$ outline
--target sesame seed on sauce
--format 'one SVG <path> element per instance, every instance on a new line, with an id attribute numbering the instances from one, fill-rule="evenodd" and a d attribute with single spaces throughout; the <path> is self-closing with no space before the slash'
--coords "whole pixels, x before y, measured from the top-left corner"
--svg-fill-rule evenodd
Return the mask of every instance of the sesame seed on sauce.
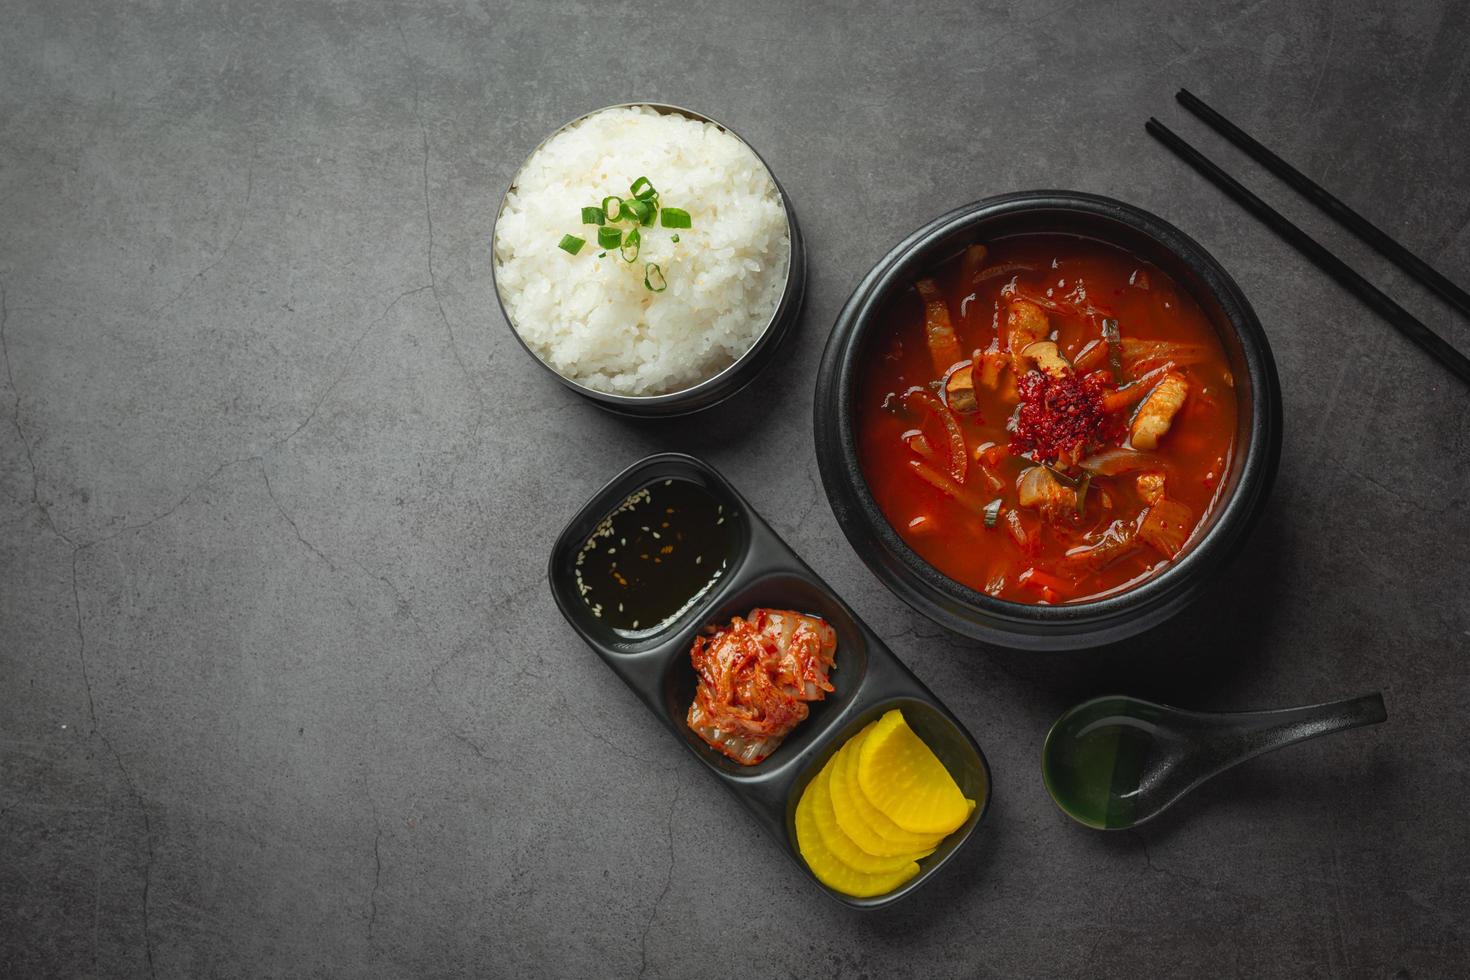
<path id="1" fill-rule="evenodd" d="M 737 512 L 727 513 L 710 491 L 688 480 L 672 479 L 634 492 L 600 522 L 576 556 L 574 570 L 578 590 L 592 615 L 620 634 L 651 635 L 677 618 L 716 582 L 732 560 L 739 538 Z"/>

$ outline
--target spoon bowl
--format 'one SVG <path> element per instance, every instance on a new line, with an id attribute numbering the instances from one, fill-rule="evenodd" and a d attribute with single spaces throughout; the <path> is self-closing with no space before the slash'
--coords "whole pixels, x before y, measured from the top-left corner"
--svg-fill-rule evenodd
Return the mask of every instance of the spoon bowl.
<path id="1" fill-rule="evenodd" d="M 1353 699 L 1301 707 L 1241 713 L 1212 713 L 1189 711 L 1117 694 L 1089 700 L 1066 711 L 1049 730 L 1042 751 L 1043 780 L 1053 799 L 1066 814 L 1085 826 L 1104 830 L 1127 829 L 1147 822 L 1211 777 L 1255 756 L 1326 734 L 1386 721 L 1386 710 L 1380 693 Z"/>

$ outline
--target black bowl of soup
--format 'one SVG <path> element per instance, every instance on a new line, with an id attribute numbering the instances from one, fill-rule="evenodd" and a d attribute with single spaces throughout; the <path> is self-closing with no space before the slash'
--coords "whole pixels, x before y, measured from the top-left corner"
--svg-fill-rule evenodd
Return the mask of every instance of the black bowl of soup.
<path id="1" fill-rule="evenodd" d="M 859 555 L 888 587 L 917 610 L 958 633 L 1014 649 L 1061 650 L 1102 645 L 1142 632 L 1179 611 L 1238 549 L 1262 509 L 1275 475 L 1282 445 L 1279 380 L 1265 333 L 1234 279 L 1199 244 L 1154 214 L 1113 199 L 1071 192 L 1037 191 L 994 197 L 947 213 L 903 240 L 864 277 L 839 315 L 823 356 L 815 392 L 815 437 L 820 470 L 834 514 Z"/>

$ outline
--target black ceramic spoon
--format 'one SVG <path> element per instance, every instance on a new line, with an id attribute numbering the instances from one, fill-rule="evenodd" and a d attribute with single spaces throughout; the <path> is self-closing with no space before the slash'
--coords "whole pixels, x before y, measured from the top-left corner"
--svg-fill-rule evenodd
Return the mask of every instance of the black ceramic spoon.
<path id="1" fill-rule="evenodd" d="M 1252 757 L 1319 736 L 1385 721 L 1387 716 L 1382 696 L 1378 692 L 1354 699 L 1301 707 L 1242 713 L 1210 713 L 1187 711 L 1126 696 L 1106 696 L 1079 704 L 1062 715 L 1049 731 L 1042 751 L 1042 771 L 1046 787 L 1060 808 L 1078 822 L 1096 829 L 1128 829 L 1152 819 L 1206 780 Z"/>

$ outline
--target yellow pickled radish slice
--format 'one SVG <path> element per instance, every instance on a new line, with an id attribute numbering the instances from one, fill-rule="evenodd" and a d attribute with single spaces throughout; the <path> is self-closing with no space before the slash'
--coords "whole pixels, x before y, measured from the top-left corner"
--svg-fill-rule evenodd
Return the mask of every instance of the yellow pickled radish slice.
<path id="1" fill-rule="evenodd" d="M 898 708 L 884 714 L 869 732 L 860 747 L 855 767 L 856 781 L 863 796 L 896 825 L 911 833 L 948 835 L 962 825 L 977 804 L 965 797 L 946 768 L 929 747 L 909 726 Z"/>
<path id="2" fill-rule="evenodd" d="M 813 813 L 814 795 L 804 791 L 796 807 L 795 824 L 798 848 L 808 866 L 819 881 L 836 891 L 855 897 L 871 897 L 891 892 L 919 872 L 918 864 L 912 862 L 897 871 L 880 874 L 869 874 L 857 871 L 840 861 L 828 850 L 819 833 Z"/>
<path id="3" fill-rule="evenodd" d="M 933 849 L 895 856 L 876 856 L 864 851 L 837 824 L 829 790 L 835 755 L 803 792 L 812 797 L 812 811 L 817 830 L 822 842 L 835 858 L 856 871 L 869 874 L 886 874 L 905 869 L 916 860 L 931 853 Z"/>
<path id="4" fill-rule="evenodd" d="M 932 849 L 942 840 L 943 835 L 920 835 L 903 830 L 876 808 L 861 792 L 857 784 L 856 767 L 860 746 L 867 729 L 843 746 L 837 755 L 830 782 L 830 792 L 838 826 L 864 850 L 876 856 L 894 857 Z"/>

